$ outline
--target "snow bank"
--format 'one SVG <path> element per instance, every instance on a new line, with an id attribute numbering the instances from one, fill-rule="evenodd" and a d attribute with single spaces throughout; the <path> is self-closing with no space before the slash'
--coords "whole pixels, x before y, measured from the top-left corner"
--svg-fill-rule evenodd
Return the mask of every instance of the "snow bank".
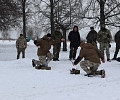
<path id="1" fill-rule="evenodd" d="M 16 52 L 15 41 L 10 41 L 12 42 L 6 41 L 0 41 L 0 56 L 1 54 L 0 61 L 0 71 L 1 69 L 0 76 L 0 80 L 1 78 L 0 85 L 0 100 L 97 100 L 120 100 L 120 74 L 119 76 L 120 68 L 120 63 L 116 61 L 108 62 L 106 60 L 106 63 L 100 65 L 99 69 L 105 69 L 106 71 L 106 78 L 101 78 L 100 76 L 90 77 L 86 77 L 84 76 L 85 72 L 81 69 L 79 63 L 76 67 L 80 68 L 81 74 L 77 75 L 73 75 L 69 74 L 69 70 L 73 67 L 71 63 L 68 59 L 69 55 L 69 48 L 67 52 L 60 51 L 60 61 L 58 62 L 51 61 L 49 65 L 50 67 L 51 65 L 52 70 L 46 71 L 48 70 L 37 70 L 32 67 L 31 61 L 34 57 L 34 59 L 38 59 L 36 54 L 37 50 L 36 46 L 34 46 L 33 41 L 28 42 L 28 47 L 26 50 L 26 58 L 24 59 L 20 58 L 18 61 L 16 58 Z M 115 44 L 113 42 L 112 44 L 112 48 L 110 50 L 111 54 L 111 58 L 113 56 Z M 80 48 L 79 48 L 77 54 L 78 57 L 79 53 Z M 68 44 L 68 49 L 69 47 L 69 42 Z M 120 56 L 120 54 L 117 55 Z"/>

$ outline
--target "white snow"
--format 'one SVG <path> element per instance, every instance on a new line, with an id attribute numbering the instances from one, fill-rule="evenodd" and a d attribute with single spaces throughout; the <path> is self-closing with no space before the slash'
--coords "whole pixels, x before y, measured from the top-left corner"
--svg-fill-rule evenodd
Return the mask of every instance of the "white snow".
<path id="1" fill-rule="evenodd" d="M 19 60 L 16 59 L 17 51 L 15 45 L 15 41 L 0 41 L 0 100 L 120 100 L 120 74 L 119 76 L 120 70 L 120 62 L 115 61 L 103 63 L 100 65 L 99 69 L 105 69 L 106 71 L 106 78 L 101 78 L 100 76 L 90 77 L 86 77 L 84 76 L 85 72 L 81 69 L 79 64 L 78 63 L 77 68 L 79 68 L 81 72 L 81 74 L 77 75 L 71 75 L 69 71 L 72 67 L 73 67 L 71 63 L 68 59 L 69 55 L 69 42 L 68 45 L 68 51 L 66 52 L 61 51 L 60 56 L 60 61 L 58 62 L 51 61 L 49 65 L 50 67 L 51 65 L 52 70 L 38 70 L 33 67 L 32 66 L 31 60 L 34 59 L 38 59 L 37 56 L 37 49 L 35 45 L 34 47 L 33 41 L 28 42 L 28 47 L 26 50 L 26 58 L 24 59 L 20 58 Z M 111 57 L 112 59 L 115 49 L 115 43 L 112 43 L 112 47 L 110 49 Z M 80 47 L 77 52 L 77 56 L 79 55 Z M 120 53 L 119 52 L 118 57 L 120 57 Z M 52 53 L 52 48 L 51 51 Z"/>

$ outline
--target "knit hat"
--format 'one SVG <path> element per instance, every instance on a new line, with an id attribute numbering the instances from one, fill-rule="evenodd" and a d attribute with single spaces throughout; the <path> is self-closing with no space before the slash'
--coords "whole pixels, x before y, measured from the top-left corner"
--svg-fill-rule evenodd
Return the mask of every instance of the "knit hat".
<path id="1" fill-rule="evenodd" d="M 94 27 L 90 27 L 90 29 L 94 29 Z"/>
<path id="2" fill-rule="evenodd" d="M 56 29 L 60 29 L 59 25 L 58 27 L 57 25 Z"/>
<path id="3" fill-rule="evenodd" d="M 20 36 L 23 36 L 23 34 L 20 34 Z"/>
<path id="4" fill-rule="evenodd" d="M 47 37 L 51 37 L 51 34 L 49 33 L 48 32 Z"/>

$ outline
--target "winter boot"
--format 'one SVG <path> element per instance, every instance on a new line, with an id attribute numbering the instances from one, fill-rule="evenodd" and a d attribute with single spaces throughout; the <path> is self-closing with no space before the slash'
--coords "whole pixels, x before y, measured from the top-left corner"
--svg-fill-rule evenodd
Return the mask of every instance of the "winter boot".
<path id="1" fill-rule="evenodd" d="M 111 60 L 109 59 L 106 60 L 109 62 L 111 62 Z"/>
<path id="2" fill-rule="evenodd" d="M 101 70 L 101 78 L 105 78 L 105 70 Z"/>
<path id="3" fill-rule="evenodd" d="M 87 74 L 83 75 L 85 76 L 92 77 L 94 75 L 91 73 Z"/>
<path id="4" fill-rule="evenodd" d="M 116 58 L 112 58 L 112 60 L 118 60 Z"/>
<path id="5" fill-rule="evenodd" d="M 56 57 L 56 61 L 59 61 L 58 57 L 57 59 Z"/>
<path id="6" fill-rule="evenodd" d="M 57 59 L 55 58 L 53 58 L 53 61 L 57 61 Z"/>
<path id="7" fill-rule="evenodd" d="M 35 60 L 36 59 L 32 59 L 32 64 L 34 68 L 36 66 L 34 62 Z"/>

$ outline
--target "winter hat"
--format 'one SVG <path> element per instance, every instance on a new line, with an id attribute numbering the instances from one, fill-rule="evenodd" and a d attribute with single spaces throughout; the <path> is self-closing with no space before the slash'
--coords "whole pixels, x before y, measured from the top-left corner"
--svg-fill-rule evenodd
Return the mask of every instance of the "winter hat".
<path id="1" fill-rule="evenodd" d="M 58 27 L 57 25 L 56 29 L 60 29 L 59 25 Z"/>
<path id="2" fill-rule="evenodd" d="M 90 29 L 94 29 L 94 27 L 90 27 Z"/>
<path id="3" fill-rule="evenodd" d="M 78 32 L 78 26 L 74 26 L 73 30 L 73 32 L 76 27 Z"/>
<path id="4" fill-rule="evenodd" d="M 23 36 L 23 34 L 20 34 L 20 36 Z"/>
<path id="5" fill-rule="evenodd" d="M 86 42 L 82 41 L 80 43 L 80 47 L 82 47 L 85 43 Z"/>
<path id="6" fill-rule="evenodd" d="M 51 37 L 51 34 L 49 33 L 48 32 L 47 37 Z"/>

